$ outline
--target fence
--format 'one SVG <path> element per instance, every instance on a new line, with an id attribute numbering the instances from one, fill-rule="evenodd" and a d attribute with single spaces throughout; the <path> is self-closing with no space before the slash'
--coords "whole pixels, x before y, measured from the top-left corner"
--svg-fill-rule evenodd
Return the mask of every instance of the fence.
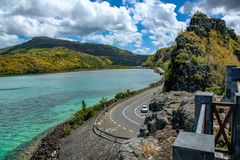
<path id="1" fill-rule="evenodd" d="M 195 96 L 195 133 L 184 132 L 179 134 L 173 146 L 173 160 L 188 160 L 192 159 L 201 160 L 211 160 L 215 159 L 215 153 L 220 152 L 225 154 L 229 154 L 233 160 L 239 160 L 240 154 L 240 88 L 240 68 L 233 66 L 227 66 L 226 78 L 225 87 L 225 95 L 226 102 L 215 102 L 213 93 L 205 92 L 197 92 Z M 224 148 L 220 144 L 221 141 L 221 144 L 225 144 Z"/>

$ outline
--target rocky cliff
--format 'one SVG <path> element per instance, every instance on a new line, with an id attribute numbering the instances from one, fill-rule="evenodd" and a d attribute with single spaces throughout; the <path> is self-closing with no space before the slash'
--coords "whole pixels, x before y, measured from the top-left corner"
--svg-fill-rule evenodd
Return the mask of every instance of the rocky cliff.
<path id="1" fill-rule="evenodd" d="M 240 38 L 235 34 L 234 30 L 228 28 L 223 20 L 214 18 L 209 18 L 204 14 L 200 12 L 196 12 L 192 17 L 189 25 L 186 30 L 179 33 L 175 40 L 176 41 L 176 45 L 158 50 L 154 55 L 150 56 L 144 64 L 146 66 L 159 66 L 167 70 L 165 77 L 166 78 L 165 87 L 165 91 L 176 90 L 183 90 L 192 92 L 198 90 L 204 90 L 207 88 L 220 88 L 217 86 L 223 86 L 225 70 L 225 66 L 229 64 L 240 65 Z"/>

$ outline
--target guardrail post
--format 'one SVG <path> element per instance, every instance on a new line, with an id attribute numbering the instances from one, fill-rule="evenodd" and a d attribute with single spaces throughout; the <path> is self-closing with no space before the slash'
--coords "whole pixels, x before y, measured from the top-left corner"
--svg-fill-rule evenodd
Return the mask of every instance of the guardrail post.
<path id="1" fill-rule="evenodd" d="M 226 71 L 225 86 L 225 90 L 226 96 L 227 98 L 231 98 L 232 94 L 233 85 L 232 82 L 233 84 L 232 77 L 232 68 L 237 67 L 234 65 L 229 65 L 226 67 Z"/>
<path id="2" fill-rule="evenodd" d="M 198 120 L 199 118 L 202 105 L 203 104 L 205 104 L 206 109 L 205 112 L 205 129 L 205 134 L 213 134 L 213 111 L 212 107 L 213 97 L 213 93 L 207 92 L 202 92 L 198 91 L 200 92 L 196 92 L 195 99 L 195 132 L 197 128 Z"/>
<path id="3" fill-rule="evenodd" d="M 238 160 L 240 156 L 240 93 L 235 93 L 235 107 L 233 111 L 233 131 L 232 135 L 233 147 L 233 160 Z"/>
<path id="4" fill-rule="evenodd" d="M 240 79 L 240 67 L 234 67 L 233 69 L 232 67 L 231 76 L 232 81 L 231 90 L 231 101 L 234 102 L 235 93 L 238 92 L 237 81 L 239 81 Z"/>

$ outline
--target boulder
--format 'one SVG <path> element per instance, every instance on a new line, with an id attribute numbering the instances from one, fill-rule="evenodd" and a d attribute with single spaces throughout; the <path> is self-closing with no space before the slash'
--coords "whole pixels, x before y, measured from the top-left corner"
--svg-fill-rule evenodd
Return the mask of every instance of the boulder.
<path id="1" fill-rule="evenodd" d="M 117 155 L 117 160 L 138 160 L 141 158 L 147 159 L 155 155 L 157 152 L 158 145 L 158 141 L 155 139 L 151 137 L 150 137 L 146 139 L 142 138 L 135 138 L 128 140 L 123 144 L 121 146 Z"/>

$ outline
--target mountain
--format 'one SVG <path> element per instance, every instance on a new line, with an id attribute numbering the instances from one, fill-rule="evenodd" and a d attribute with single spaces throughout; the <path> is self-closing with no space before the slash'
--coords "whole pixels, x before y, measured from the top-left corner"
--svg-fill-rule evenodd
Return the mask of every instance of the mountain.
<path id="1" fill-rule="evenodd" d="M 105 57 L 94 56 L 87 54 L 75 51 L 70 50 L 65 48 L 36 48 L 32 49 L 24 50 L 24 53 L 16 53 L 8 54 L 0 56 L 0 75 L 14 75 L 40 73 L 48 73 L 64 71 L 69 71 L 79 69 L 112 68 L 112 64 L 111 60 Z"/>
<path id="2" fill-rule="evenodd" d="M 227 64 L 240 65 L 240 38 L 234 32 L 234 30 L 228 28 L 223 20 L 214 18 L 210 18 L 206 15 L 200 12 L 196 12 L 191 19 L 190 23 L 186 30 L 179 33 L 175 40 L 176 41 L 176 45 L 158 50 L 155 54 L 151 56 L 144 62 L 144 66 L 148 66 L 153 67 L 158 66 L 163 68 L 166 70 L 165 77 L 165 85 L 164 87 L 166 91 L 175 90 L 183 90 L 192 92 L 198 90 L 221 90 L 224 83 L 225 68 Z"/>
<path id="3" fill-rule="evenodd" d="M 108 58 L 112 61 L 113 65 L 134 66 L 138 66 L 140 65 L 146 60 L 147 56 L 134 54 L 126 50 L 119 49 L 119 48 L 108 45 L 89 43 L 83 43 L 71 41 L 56 39 L 45 37 L 35 37 L 28 41 L 19 45 L 14 46 L 10 47 L 0 50 L 0 54 L 4 55 L 7 54 L 20 53 L 24 53 L 28 51 L 29 49 L 42 48 L 48 48 L 63 47 L 68 49 L 72 51 L 76 51 L 96 56 L 104 56 Z"/>

